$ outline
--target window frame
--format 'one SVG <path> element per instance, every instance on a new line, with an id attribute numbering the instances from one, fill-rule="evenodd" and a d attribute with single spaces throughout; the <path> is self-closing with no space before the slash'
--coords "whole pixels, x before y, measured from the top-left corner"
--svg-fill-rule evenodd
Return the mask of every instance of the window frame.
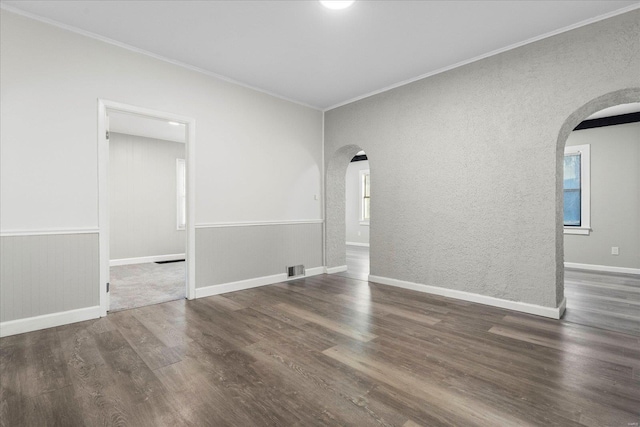
<path id="1" fill-rule="evenodd" d="M 563 215 L 563 224 L 564 234 L 589 235 L 591 231 L 590 200 L 590 195 L 591 191 L 590 184 L 590 144 L 566 146 L 564 151 L 563 162 L 563 204 L 564 202 L 564 156 L 571 155 L 580 154 L 581 204 L 580 203 L 581 226 L 576 226 L 564 225 L 564 212 Z"/>
<path id="2" fill-rule="evenodd" d="M 370 225 L 370 218 L 365 218 L 365 198 L 371 199 L 370 194 L 367 198 L 365 195 L 365 176 L 369 176 L 369 193 L 370 191 L 370 170 L 369 169 L 365 170 L 359 170 L 359 198 L 360 210 L 359 221 L 360 225 L 366 226 Z M 370 210 L 370 204 L 369 207 Z"/>
<path id="3" fill-rule="evenodd" d="M 186 211 L 186 164 L 185 159 L 176 158 L 176 231 L 185 230 L 187 218 Z M 185 220 L 181 224 L 181 218 Z"/>

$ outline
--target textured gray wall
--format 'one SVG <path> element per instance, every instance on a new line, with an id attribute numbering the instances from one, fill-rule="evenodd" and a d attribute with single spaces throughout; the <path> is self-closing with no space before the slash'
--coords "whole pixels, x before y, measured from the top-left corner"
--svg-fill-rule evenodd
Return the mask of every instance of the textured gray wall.
<path id="1" fill-rule="evenodd" d="M 22 236 L 0 237 L 0 321 L 2 322 L 99 305 L 98 286 L 86 286 L 99 282 L 98 233 L 88 234 Z"/>
<path id="2" fill-rule="evenodd" d="M 132 258 L 185 253 L 185 230 L 177 230 L 176 158 L 185 158 L 185 144 L 181 143 L 116 133 L 111 133 L 109 144 L 109 163 L 110 259 Z"/>
<path id="3" fill-rule="evenodd" d="M 640 91 L 616 91 L 640 87 L 640 11 L 634 11 L 558 35 L 325 112 L 327 266 L 342 265 L 344 258 L 344 185 L 339 177 L 344 147 L 358 145 L 366 151 L 377 179 L 372 193 L 371 250 L 371 274 L 555 308 L 563 297 L 563 259 L 561 163 L 565 139 L 576 124 L 594 111 L 619 103 L 640 100 Z"/>
<path id="4" fill-rule="evenodd" d="M 591 153 L 591 223 L 592 231 L 590 235 L 564 235 L 565 255 L 566 262 L 633 268 L 640 268 L 640 122 L 621 125 L 581 130 L 572 132 L 567 141 L 567 146 L 589 144 Z M 617 256 L 611 254 L 611 246 L 618 246 L 621 253 Z"/>
<path id="5" fill-rule="evenodd" d="M 196 281 L 198 288 L 285 273 L 287 266 L 302 264 L 308 269 L 322 266 L 322 223 L 305 223 L 301 224 L 284 224 L 196 228 Z"/>

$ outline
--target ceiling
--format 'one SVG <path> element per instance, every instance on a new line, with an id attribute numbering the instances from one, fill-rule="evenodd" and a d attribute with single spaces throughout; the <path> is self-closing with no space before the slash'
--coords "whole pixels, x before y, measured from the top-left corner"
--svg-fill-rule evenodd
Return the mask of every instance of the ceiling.
<path id="1" fill-rule="evenodd" d="M 186 142 L 186 129 L 185 125 L 154 118 L 147 116 L 141 116 L 133 114 L 109 111 L 108 113 L 109 119 L 109 128 L 110 132 L 120 133 L 125 134 L 184 143 Z"/>
<path id="2" fill-rule="evenodd" d="M 593 114 L 585 119 L 588 120 L 602 118 L 620 115 L 633 113 L 640 112 L 640 103 L 628 103 L 626 104 L 622 104 L 601 110 Z"/>
<path id="3" fill-rule="evenodd" d="M 7 9 L 58 23 L 100 36 L 170 60 L 288 99 L 320 109 L 327 109 L 472 60 L 596 19 L 640 6 L 639 1 L 397 1 L 358 1 L 348 9 L 338 11 L 325 9 L 316 1 L 3 1 L 2 5 Z"/>

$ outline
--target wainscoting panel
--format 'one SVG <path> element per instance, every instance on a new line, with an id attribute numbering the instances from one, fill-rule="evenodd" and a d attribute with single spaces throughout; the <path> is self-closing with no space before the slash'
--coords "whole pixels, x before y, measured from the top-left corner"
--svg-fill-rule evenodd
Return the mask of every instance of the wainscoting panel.
<path id="1" fill-rule="evenodd" d="M 63 234 L 6 236 L 0 237 L 0 322 L 5 322 L 45 315 L 98 306 L 99 302 L 98 282 L 99 278 L 99 249 L 97 232 L 87 234 Z"/>
<path id="2" fill-rule="evenodd" d="M 284 273 L 287 266 L 302 264 L 308 269 L 322 266 L 322 223 L 283 223 L 281 224 L 251 225 L 236 226 L 238 225 L 202 227 L 196 226 L 196 279 L 198 288 L 223 284 Z"/>

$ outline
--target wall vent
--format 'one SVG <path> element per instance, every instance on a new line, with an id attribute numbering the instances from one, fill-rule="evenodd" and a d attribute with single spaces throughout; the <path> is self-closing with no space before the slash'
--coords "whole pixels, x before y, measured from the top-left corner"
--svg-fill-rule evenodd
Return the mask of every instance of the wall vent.
<path id="1" fill-rule="evenodd" d="M 287 271 L 288 277 L 303 276 L 305 275 L 305 269 L 304 265 L 295 265 L 297 266 L 293 266 L 287 267 Z"/>

